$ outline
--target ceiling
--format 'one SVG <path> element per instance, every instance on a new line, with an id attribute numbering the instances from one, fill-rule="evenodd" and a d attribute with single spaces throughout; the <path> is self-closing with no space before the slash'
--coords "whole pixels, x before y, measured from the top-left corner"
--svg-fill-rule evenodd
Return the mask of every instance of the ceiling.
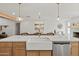
<path id="1" fill-rule="evenodd" d="M 21 17 L 25 20 L 34 20 L 38 19 L 38 14 L 40 11 L 40 16 L 41 18 L 39 19 L 46 20 L 56 20 L 57 16 L 57 4 L 55 3 L 25 3 L 21 4 Z M 58 6 L 60 6 L 59 9 L 60 18 L 61 16 L 62 18 L 63 19 L 68 16 L 73 16 L 71 17 L 78 16 L 79 16 L 79 4 L 77 3 L 63 3 Z M 16 3 L 0 3 L 0 11 L 5 12 L 6 12 L 12 15 L 19 16 L 19 5 Z"/>

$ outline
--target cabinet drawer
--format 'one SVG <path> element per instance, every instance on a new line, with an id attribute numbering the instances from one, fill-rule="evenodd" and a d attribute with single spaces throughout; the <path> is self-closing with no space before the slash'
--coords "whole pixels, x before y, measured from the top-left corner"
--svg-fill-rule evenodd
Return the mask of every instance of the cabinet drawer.
<path id="1" fill-rule="evenodd" d="M 40 51 L 40 56 L 51 56 L 51 51 Z"/>
<path id="2" fill-rule="evenodd" d="M 35 50 L 28 50 L 30 51 L 26 51 L 26 55 L 29 56 L 51 56 L 51 51 L 46 50 L 48 51 L 37 50 L 33 51 Z"/>
<path id="3" fill-rule="evenodd" d="M 79 52 L 78 54 L 78 50 L 75 46 L 75 48 L 73 47 L 71 51 L 72 51 L 71 54 L 73 56 L 78 56 Z"/>
<path id="4" fill-rule="evenodd" d="M 13 42 L 13 48 L 25 48 L 26 46 L 26 42 Z"/>
<path id="5" fill-rule="evenodd" d="M 27 51 L 27 56 L 39 56 L 39 54 L 40 56 L 39 51 L 31 51 L 33 50 L 29 51 L 31 50 Z"/>
<path id="6" fill-rule="evenodd" d="M 20 50 L 22 49 L 15 50 L 14 48 L 13 52 L 13 56 L 25 56 L 25 50 Z"/>
<path id="7" fill-rule="evenodd" d="M 71 46 L 78 46 L 78 42 L 73 42 L 72 41 Z"/>
<path id="8" fill-rule="evenodd" d="M 0 47 L 12 47 L 12 43 L 10 42 L 0 42 Z"/>
<path id="9" fill-rule="evenodd" d="M 12 51 L 11 48 L 0 48 L 0 56 L 11 56 L 12 55 Z"/>
<path id="10" fill-rule="evenodd" d="M 78 56 L 79 54 L 79 50 L 78 52 L 79 48 L 78 49 L 79 45 L 78 42 L 72 42 L 71 45 L 71 55 L 74 56 Z"/>

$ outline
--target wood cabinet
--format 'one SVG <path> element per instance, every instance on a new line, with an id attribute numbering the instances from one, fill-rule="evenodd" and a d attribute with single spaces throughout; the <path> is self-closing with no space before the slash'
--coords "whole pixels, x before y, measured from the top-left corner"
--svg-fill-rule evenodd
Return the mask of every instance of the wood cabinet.
<path id="1" fill-rule="evenodd" d="M 25 56 L 26 44 L 26 42 L 13 42 L 13 56 Z"/>
<path id="2" fill-rule="evenodd" d="M 39 54 L 40 56 L 39 51 L 33 51 L 35 50 L 31 51 L 30 50 L 26 52 L 27 56 L 39 56 Z"/>
<path id="3" fill-rule="evenodd" d="M 0 56 L 11 56 L 12 55 L 12 51 L 11 48 L 0 48 Z"/>
<path id="4" fill-rule="evenodd" d="M 71 42 L 71 55 L 74 56 L 78 56 L 79 54 L 79 42 Z"/>
<path id="5" fill-rule="evenodd" d="M 30 50 L 28 51 L 27 52 L 27 56 L 51 56 L 51 50 Z"/>
<path id="6" fill-rule="evenodd" d="M 13 56 L 25 56 L 25 50 L 19 49 L 13 49 Z"/>
<path id="7" fill-rule="evenodd" d="M 0 42 L 0 47 L 12 47 L 12 42 Z"/>
<path id="8" fill-rule="evenodd" d="M 25 56 L 26 44 L 26 42 L 0 42 L 0 56 L 13 56 L 11 55 L 16 56 Z"/>
<path id="9" fill-rule="evenodd" d="M 12 54 L 12 43 L 10 42 L 0 42 L 0 56 L 11 56 Z"/>
<path id="10" fill-rule="evenodd" d="M 51 52 L 53 51 L 49 50 L 26 50 L 26 42 L 0 42 L 0 56 L 26 56 L 24 55 L 29 56 L 51 56 Z"/>
<path id="11" fill-rule="evenodd" d="M 40 56 L 51 56 L 51 51 L 40 51 Z"/>

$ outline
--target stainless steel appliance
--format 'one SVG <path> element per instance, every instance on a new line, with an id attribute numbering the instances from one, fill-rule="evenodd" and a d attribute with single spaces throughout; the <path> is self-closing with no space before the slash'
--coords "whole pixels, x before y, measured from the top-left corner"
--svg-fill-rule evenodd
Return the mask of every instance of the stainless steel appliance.
<path id="1" fill-rule="evenodd" d="M 79 38 L 79 32 L 73 32 L 73 37 L 75 37 Z"/>
<path id="2" fill-rule="evenodd" d="M 53 55 L 56 56 L 69 56 L 70 54 L 70 42 L 53 42 Z"/>

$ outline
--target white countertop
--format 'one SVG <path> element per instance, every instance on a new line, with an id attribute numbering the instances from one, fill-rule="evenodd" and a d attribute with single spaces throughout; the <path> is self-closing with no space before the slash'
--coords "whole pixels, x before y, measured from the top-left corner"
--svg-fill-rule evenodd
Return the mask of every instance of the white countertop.
<path id="1" fill-rule="evenodd" d="M 0 42 L 17 42 L 22 41 L 20 42 L 25 41 L 26 41 L 26 50 L 52 50 L 52 41 L 50 41 L 50 39 L 45 37 L 33 36 L 25 36 L 15 35 L 17 36 L 13 36 L 5 38 L 0 40 Z"/>
<path id="2" fill-rule="evenodd" d="M 68 42 L 66 41 L 71 42 L 79 41 L 79 38 L 75 38 L 74 36 L 71 40 L 68 40 L 68 38 L 64 36 L 57 36 L 59 35 L 51 36 L 45 36 L 47 35 L 43 36 L 38 37 L 40 36 L 27 36 L 19 35 L 15 35 L 17 36 L 13 36 L 5 38 L 0 40 L 0 42 L 13 42 L 22 41 L 20 42 L 25 41 L 27 41 L 26 45 L 26 49 L 29 50 L 52 50 L 52 42 L 56 41 L 54 42 L 59 41 L 63 41 L 61 42 L 65 41 Z"/>
<path id="3" fill-rule="evenodd" d="M 57 35 L 50 38 L 50 39 L 53 43 L 55 41 L 59 41 L 64 42 L 62 41 L 67 42 L 78 42 L 79 40 L 79 38 L 73 37 L 71 38 L 73 39 L 68 39 L 68 37 L 64 36 L 59 35 L 61 36 Z"/>
<path id="4" fill-rule="evenodd" d="M 38 41 L 40 38 L 48 38 L 50 41 L 79 41 L 79 38 L 74 37 L 72 39 L 69 39 L 66 36 L 58 36 L 59 35 L 51 36 L 51 35 L 50 36 L 46 36 L 46 35 L 45 36 L 41 36 L 39 37 L 39 36 L 35 36 L 35 35 L 34 36 L 24 36 L 23 35 L 21 36 L 21 35 L 11 36 L 11 37 L 8 37 L 0 40 L 1 43 L 3 41 L 3 42 L 6 42 L 7 41 L 11 42 L 11 41 L 14 42 L 14 41 L 31 41 L 32 40 L 32 41 L 36 41 L 36 38 L 38 38 Z M 32 39 L 33 39 L 33 40 Z M 35 39 L 35 40 L 34 40 Z M 46 39 L 45 40 L 46 40 Z M 43 41 L 44 41 L 44 40 Z"/>
<path id="5" fill-rule="evenodd" d="M 27 36 L 23 36 L 18 35 L 14 36 L 11 36 L 0 40 L 1 43 L 2 41 L 5 42 L 9 42 L 20 41 L 27 41 L 29 38 Z"/>
<path id="6" fill-rule="evenodd" d="M 0 39 L 0 42 L 5 41 L 29 41 L 30 39 L 36 39 L 34 40 L 35 42 L 37 37 L 38 38 L 49 38 L 53 36 L 39 36 L 41 37 L 37 36 L 33 35 L 35 36 L 30 36 L 18 35 L 14 35 L 16 36 L 11 36 L 6 38 Z"/>

